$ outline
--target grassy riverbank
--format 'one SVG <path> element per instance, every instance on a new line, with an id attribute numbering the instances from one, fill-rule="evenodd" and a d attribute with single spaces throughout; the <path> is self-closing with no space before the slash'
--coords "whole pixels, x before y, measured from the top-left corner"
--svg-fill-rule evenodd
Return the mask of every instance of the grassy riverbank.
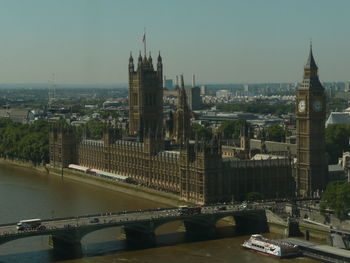
<path id="1" fill-rule="evenodd" d="M 44 166 L 40 165 L 36 166 L 29 162 L 23 162 L 23 161 L 0 158 L 0 163 L 14 165 L 38 171 L 41 173 L 44 173 L 51 176 L 58 176 L 63 178 L 61 179 L 71 180 L 96 186 L 133 196 L 135 196 L 160 203 L 161 203 L 167 206 L 178 206 L 182 204 L 187 204 L 184 202 L 179 200 L 179 197 L 175 194 L 158 191 L 141 186 L 122 182 L 113 181 L 109 179 L 104 178 L 68 169 L 64 169 L 54 168 L 50 166 Z"/>

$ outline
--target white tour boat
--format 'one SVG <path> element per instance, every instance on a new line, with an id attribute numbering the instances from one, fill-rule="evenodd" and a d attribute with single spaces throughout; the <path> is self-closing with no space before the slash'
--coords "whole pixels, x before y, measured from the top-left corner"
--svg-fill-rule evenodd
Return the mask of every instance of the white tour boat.
<path id="1" fill-rule="evenodd" d="M 246 241 L 241 245 L 245 248 L 251 249 L 259 253 L 260 253 L 277 257 L 281 258 L 285 257 L 289 257 L 298 256 L 300 253 L 298 246 L 292 244 L 284 241 L 268 239 L 259 234 L 255 234 L 251 236 L 249 240 Z"/>

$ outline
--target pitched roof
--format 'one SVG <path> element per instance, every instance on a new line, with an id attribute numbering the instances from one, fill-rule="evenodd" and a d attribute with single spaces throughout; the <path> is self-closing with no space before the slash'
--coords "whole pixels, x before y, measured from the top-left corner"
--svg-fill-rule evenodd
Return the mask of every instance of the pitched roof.
<path id="1" fill-rule="evenodd" d="M 268 153 L 288 153 L 288 151 L 290 151 L 292 155 L 296 155 L 296 144 L 285 143 L 283 142 L 265 141 L 265 143 L 266 149 Z M 250 148 L 253 149 L 261 149 L 261 140 L 255 139 L 250 139 Z"/>
<path id="2" fill-rule="evenodd" d="M 312 50 L 312 46 L 310 44 L 310 47 L 309 56 L 305 66 L 305 69 L 318 69 L 317 65 L 316 64 L 314 59 Z"/>
<path id="3" fill-rule="evenodd" d="M 5 118 L 10 118 L 12 121 L 17 122 L 24 123 L 28 121 L 28 116 L 30 112 L 28 109 L 18 109 L 14 108 L 12 109 L 0 109 L 0 117 Z"/>
<path id="4" fill-rule="evenodd" d="M 349 113 L 337 112 L 331 112 L 331 115 L 330 113 L 329 117 L 326 122 L 326 126 L 333 124 L 350 124 L 350 115 Z"/>

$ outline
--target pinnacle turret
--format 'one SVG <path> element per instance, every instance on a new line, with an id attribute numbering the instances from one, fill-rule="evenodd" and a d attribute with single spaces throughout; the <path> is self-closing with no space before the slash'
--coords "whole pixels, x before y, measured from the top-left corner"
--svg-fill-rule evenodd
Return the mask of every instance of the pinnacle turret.
<path id="1" fill-rule="evenodd" d="M 178 104 L 178 108 L 184 111 L 187 111 L 188 109 L 187 101 L 187 97 L 184 85 L 184 79 L 182 73 L 180 76 L 180 84 L 179 93 Z"/>
<path id="2" fill-rule="evenodd" d="M 142 65 L 142 61 L 143 63 L 142 58 L 141 51 L 139 52 L 138 63 L 138 67 L 141 67 Z"/>
<path id="3" fill-rule="evenodd" d="M 132 54 L 130 51 L 129 64 L 129 72 L 134 72 L 134 66 Z"/>
<path id="4" fill-rule="evenodd" d="M 162 67 L 163 67 L 162 63 L 162 59 L 160 54 L 160 50 L 159 53 L 157 60 L 157 69 L 158 71 L 162 71 Z"/>
<path id="5" fill-rule="evenodd" d="M 183 89 L 184 89 L 184 79 L 182 73 L 180 76 L 180 88 Z"/>
<path id="6" fill-rule="evenodd" d="M 175 126 L 174 138 L 176 142 L 181 144 L 185 142 L 189 139 L 191 127 L 190 120 L 190 113 L 189 108 L 187 104 L 187 98 L 184 83 L 183 75 L 180 75 L 180 86 L 178 92 L 178 102 L 176 114 L 174 128 Z"/>
<path id="7" fill-rule="evenodd" d="M 149 52 L 148 63 L 149 68 L 153 69 L 153 61 L 151 56 L 151 52 Z"/>

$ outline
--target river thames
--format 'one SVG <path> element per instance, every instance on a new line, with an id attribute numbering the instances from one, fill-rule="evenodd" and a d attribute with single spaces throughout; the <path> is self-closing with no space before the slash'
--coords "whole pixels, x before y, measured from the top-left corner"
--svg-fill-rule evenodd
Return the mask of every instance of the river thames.
<path id="1" fill-rule="evenodd" d="M 261 255 L 242 249 L 240 245 L 248 236 L 234 237 L 230 227 L 222 228 L 219 232 L 218 239 L 202 241 L 187 240 L 184 231 L 182 222 L 173 222 L 157 228 L 157 247 L 139 250 L 130 250 L 126 246 L 122 229 L 117 227 L 98 231 L 87 235 L 82 240 L 83 258 L 64 260 L 54 255 L 52 250 L 48 245 L 48 236 L 25 238 L 0 245 L 0 263 L 46 263 L 50 262 L 89 263 L 132 262 L 172 263 L 177 262 L 202 263 L 247 262 L 251 263 L 280 262 L 300 262 L 311 263 L 316 261 L 304 258 L 288 259 L 280 260 Z M 74 216 L 86 214 L 112 212 L 128 210 L 164 207 L 162 204 L 90 185 L 43 174 L 24 168 L 1 164 L 0 169 L 0 224 L 15 222 L 23 219 Z M 265 236 L 280 237 L 275 234 L 268 234 Z M 222 222 L 220 226 L 225 226 Z"/>

